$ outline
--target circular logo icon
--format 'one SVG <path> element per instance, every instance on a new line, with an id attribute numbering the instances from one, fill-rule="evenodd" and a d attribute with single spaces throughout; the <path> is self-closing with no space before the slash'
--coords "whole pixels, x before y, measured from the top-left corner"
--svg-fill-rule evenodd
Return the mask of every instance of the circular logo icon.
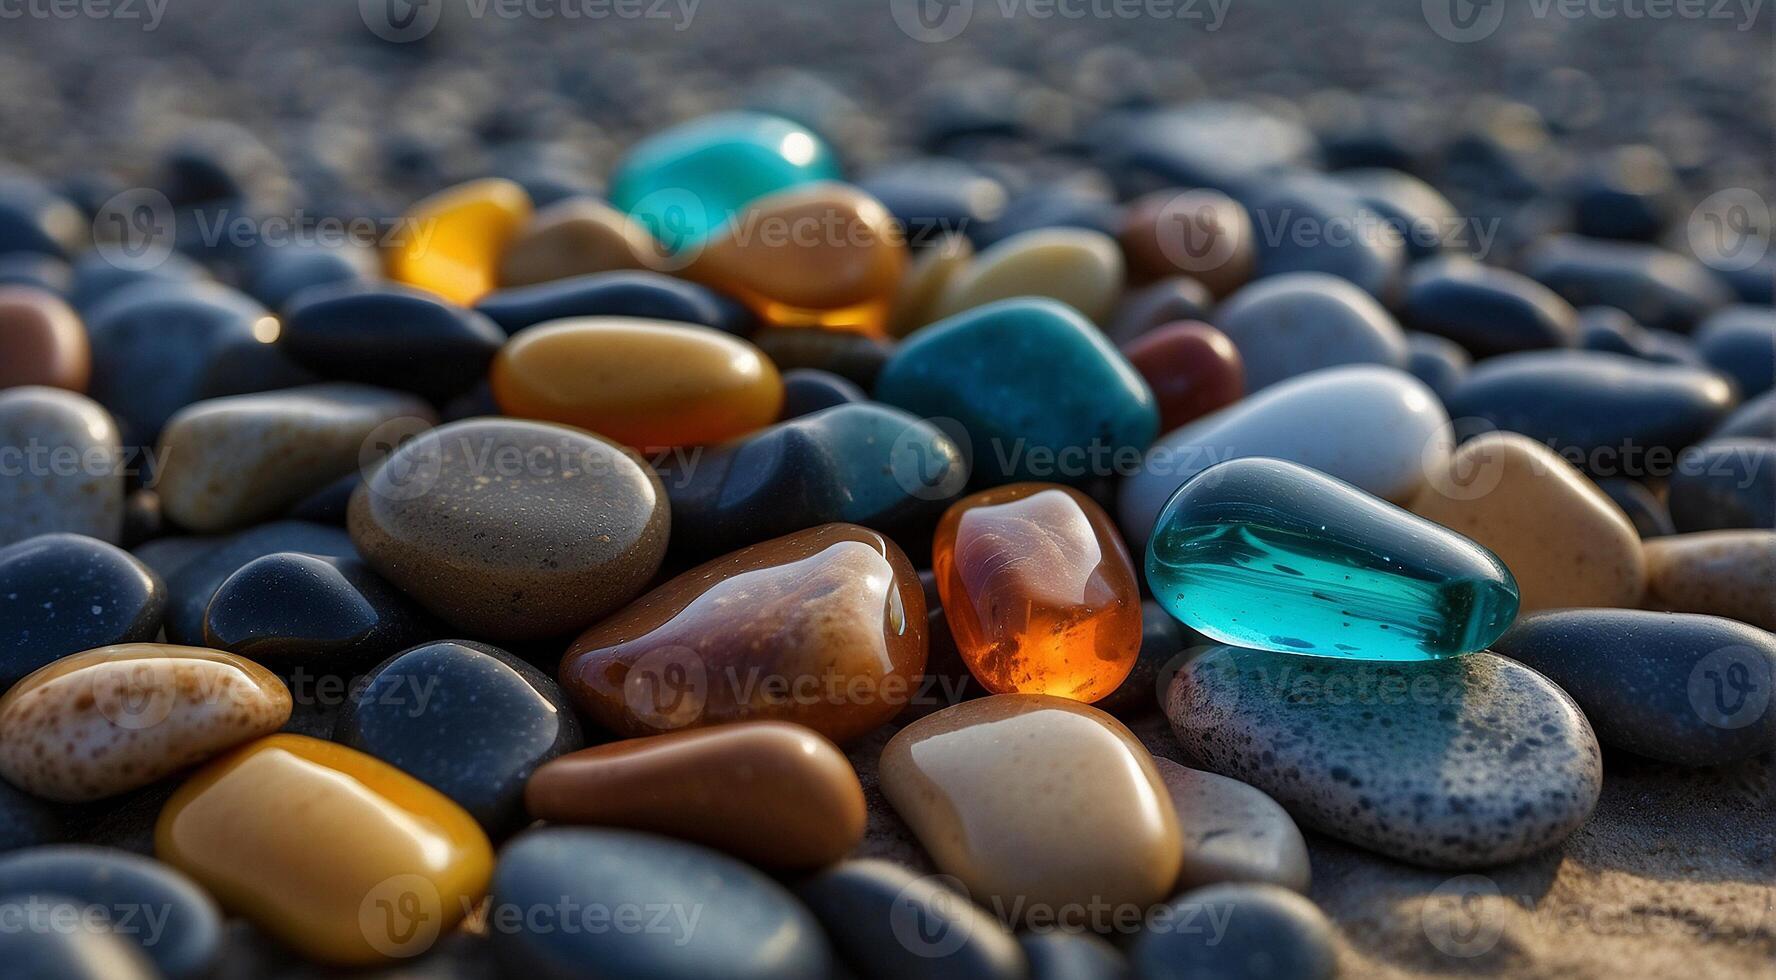
<path id="1" fill-rule="evenodd" d="M 653 253 L 643 257 L 651 269 L 661 272 L 675 272 L 690 266 L 702 252 L 710 225 L 711 212 L 701 197 L 692 191 L 681 188 L 665 188 L 644 196 L 630 210 L 630 216 L 652 235 Z"/>
<path id="2" fill-rule="evenodd" d="M 1421 0 L 1423 16 L 1434 33 L 1446 40 L 1457 43 L 1470 43 L 1479 41 L 1491 36 L 1501 24 L 1504 16 L 1504 0 Z"/>
<path id="3" fill-rule="evenodd" d="M 375 427 L 360 444 L 359 469 L 370 492 L 388 500 L 401 501 L 414 500 L 430 492 L 441 477 L 443 466 L 443 445 L 440 439 L 414 440 L 432 428 L 429 421 L 419 417 L 405 416 L 389 420 Z"/>
<path id="4" fill-rule="evenodd" d="M 436 887 L 430 879 L 416 874 L 400 874 L 383 880 L 368 891 L 359 905 L 358 920 L 361 933 L 368 944 L 380 954 L 393 958 L 408 958 L 429 950 L 441 932 L 442 920 L 442 900 Z"/>
<path id="5" fill-rule="evenodd" d="M 701 719 L 708 696 L 708 668 L 702 657 L 694 649 L 681 645 L 669 645 L 650 652 L 639 659 L 628 671 L 623 686 L 625 703 L 634 716 L 650 727 L 664 731 L 678 730 Z"/>
<path id="6" fill-rule="evenodd" d="M 1448 879 L 1431 892 L 1421 907 L 1421 927 L 1433 946 L 1446 955 L 1463 958 L 1469 958 L 1485 954 L 1494 948 L 1502 935 L 1505 923 L 1501 903 L 1487 901 L 1502 897 L 1497 884 L 1488 876 L 1473 874 Z"/>
<path id="7" fill-rule="evenodd" d="M 1499 444 L 1478 439 L 1466 443 L 1464 452 L 1454 456 L 1455 428 L 1474 429 L 1483 424 L 1482 420 L 1465 419 L 1440 428 L 1427 439 L 1421 455 L 1422 465 L 1427 484 L 1433 491 L 1450 500 L 1469 501 L 1480 499 L 1492 493 L 1502 480 L 1507 463 L 1507 455 Z"/>
<path id="8" fill-rule="evenodd" d="M 175 660 L 150 660 L 109 664 L 90 672 L 91 694 L 96 710 L 116 728 L 131 731 L 141 731 L 155 727 L 170 716 L 180 687 Z"/>
<path id="9" fill-rule="evenodd" d="M 909 496 L 926 501 L 943 500 L 956 496 L 967 484 L 971 470 L 969 461 L 971 442 L 964 427 L 954 418 L 936 418 L 905 426 L 890 448 L 889 468 L 896 482 Z"/>
<path id="10" fill-rule="evenodd" d="M 1764 718 L 1772 699 L 1773 676 L 1768 660 L 1751 647 L 1735 645 L 1715 650 L 1698 660 L 1691 670 L 1687 685 L 1687 695 L 1696 714 L 1708 724 L 1721 729 L 1739 729 L 1755 723 Z"/>
<path id="11" fill-rule="evenodd" d="M 118 269 L 145 270 L 157 267 L 166 261 L 174 249 L 177 233 L 176 221 L 172 205 L 164 194 L 151 188 L 135 188 L 115 195 L 106 201 L 95 214 L 92 231 L 95 249 L 102 259 Z"/>
<path id="12" fill-rule="evenodd" d="M 1221 268 L 1244 248 L 1250 229 L 1242 225 L 1224 222 L 1225 210 L 1200 192 L 1186 191 L 1172 197 L 1162 205 L 1154 221 L 1154 231 L 1161 254 L 1181 272 L 1206 273 Z"/>
<path id="13" fill-rule="evenodd" d="M 1686 230 L 1693 254 L 1705 264 L 1720 271 L 1736 271 L 1749 268 L 1762 260 L 1769 247 L 1772 236 L 1772 215 L 1767 202 L 1756 192 L 1746 188 L 1729 188 L 1717 192 L 1704 199 L 1691 213 Z"/>
<path id="14" fill-rule="evenodd" d="M 955 39 L 968 27 L 974 12 L 975 0 L 889 0 L 892 18 L 901 31 L 910 38 L 921 43 L 939 43 Z"/>
<path id="15" fill-rule="evenodd" d="M 953 955 L 970 939 L 973 916 L 962 914 L 970 902 L 964 885 L 959 879 L 948 875 L 928 875 L 912 881 L 898 892 L 890 908 L 889 922 L 893 935 L 904 949 L 922 958 L 936 958 Z"/>
<path id="16" fill-rule="evenodd" d="M 367 28 L 379 38 L 390 43 L 403 44 L 423 39 L 435 29 L 441 18 L 444 0 L 359 0 L 360 15 Z"/>

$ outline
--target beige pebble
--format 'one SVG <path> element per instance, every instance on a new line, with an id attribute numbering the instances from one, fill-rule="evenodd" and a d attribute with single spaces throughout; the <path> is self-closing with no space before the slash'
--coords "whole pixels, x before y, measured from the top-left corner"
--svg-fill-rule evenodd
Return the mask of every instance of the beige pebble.
<path id="1" fill-rule="evenodd" d="M 1650 582 L 1644 604 L 1647 609 L 1717 615 L 1738 620 L 1768 630 L 1776 630 L 1776 530 L 1723 530 L 1650 538 L 1644 544 Z"/>
<path id="2" fill-rule="evenodd" d="M 932 322 L 937 304 L 950 281 L 968 267 L 975 253 L 971 242 L 962 235 L 948 235 L 940 241 L 916 253 L 910 264 L 892 308 L 888 332 L 893 337 L 903 337 Z"/>
<path id="3" fill-rule="evenodd" d="M 1049 297 L 1068 304 L 1098 324 L 1107 323 L 1124 287 L 1124 262 L 1117 241 L 1100 232 L 1076 228 L 1044 228 L 1016 234 L 987 248 L 964 270 L 951 278 L 933 314 L 939 320 L 997 300 L 1026 296 Z"/>
<path id="4" fill-rule="evenodd" d="M 499 265 L 500 282 L 505 287 L 525 286 L 599 272 L 651 268 L 659 249 L 650 233 L 640 223 L 609 205 L 593 199 L 576 197 L 560 201 L 536 213 L 531 221 L 506 250 Z"/>

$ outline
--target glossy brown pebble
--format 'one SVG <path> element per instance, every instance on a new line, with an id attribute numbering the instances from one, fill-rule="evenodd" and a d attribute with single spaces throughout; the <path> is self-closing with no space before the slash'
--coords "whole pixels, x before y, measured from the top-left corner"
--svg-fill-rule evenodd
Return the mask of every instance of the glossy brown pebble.
<path id="1" fill-rule="evenodd" d="M 581 711 L 609 730 L 631 737 L 752 719 L 794 721 L 840 742 L 862 735 L 892 718 L 909 701 L 927 658 L 925 601 L 917 574 L 899 547 L 879 533 L 850 524 L 828 524 L 747 547 L 683 573 L 583 633 L 565 654 L 559 671 L 562 687 Z"/>
<path id="2" fill-rule="evenodd" d="M 1223 332 L 1205 323 L 1186 321 L 1164 325 L 1138 336 L 1122 348 L 1122 352 L 1152 388 L 1161 414 L 1161 432 L 1169 431 L 1239 400 L 1245 392 L 1243 360 L 1233 342 Z"/>
<path id="3" fill-rule="evenodd" d="M 633 452 L 585 432 L 563 426 L 509 419 L 481 418 L 453 423 L 424 433 L 405 443 L 354 492 L 348 512 L 348 529 L 359 552 L 381 574 L 441 618 L 473 636 L 512 642 L 567 634 L 615 610 L 642 591 L 658 570 L 666 548 L 671 516 L 663 488 L 650 466 Z"/>
<path id="4" fill-rule="evenodd" d="M 501 257 L 498 274 L 502 285 L 508 287 L 532 285 L 576 276 L 618 270 L 650 268 L 659 248 L 648 231 L 631 217 L 598 200 L 581 197 L 565 199 L 537 212 Z"/>
<path id="5" fill-rule="evenodd" d="M 530 815 L 550 822 L 606 825 L 655 832 L 707 845 L 768 868 L 814 869 L 841 859 L 862 840 L 867 816 L 861 784 L 846 757 L 826 738 L 798 725 L 761 720 L 620 741 L 584 749 L 545 763 L 531 776 L 524 794 Z"/>
<path id="6" fill-rule="evenodd" d="M 1649 609 L 1719 615 L 1776 632 L 1776 530 L 1725 530 L 1666 536 L 1643 541 L 1648 569 L 1648 588 L 1643 605 Z"/>
<path id="7" fill-rule="evenodd" d="M 0 388 L 28 385 L 40 385 L 84 392 L 90 375 L 90 349 L 85 329 L 77 313 L 58 296 L 45 290 L 23 286 L 0 286 Z"/>
<path id="8" fill-rule="evenodd" d="M 1118 237 L 1132 276 L 1141 281 L 1183 274 L 1198 279 L 1217 296 L 1225 296 L 1249 281 L 1255 267 L 1252 224 L 1244 207 L 1223 193 L 1205 189 L 1183 191 L 1157 191 L 1136 200 L 1128 208 Z"/>
<path id="9" fill-rule="evenodd" d="M 63 658 L 27 676 L 0 699 L 0 776 L 37 796 L 64 802 L 94 801 L 143 786 L 249 740 L 277 730 L 291 717 L 292 696 L 279 679 L 253 661 L 210 649 L 138 642 L 109 646 Z"/>

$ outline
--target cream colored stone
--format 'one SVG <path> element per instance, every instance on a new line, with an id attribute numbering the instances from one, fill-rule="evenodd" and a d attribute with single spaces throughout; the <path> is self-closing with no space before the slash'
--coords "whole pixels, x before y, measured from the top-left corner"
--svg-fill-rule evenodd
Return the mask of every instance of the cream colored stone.
<path id="1" fill-rule="evenodd" d="M 888 330 L 890 336 L 903 337 L 932 322 L 935 309 L 949 283 L 969 266 L 975 254 L 972 244 L 965 236 L 951 235 L 915 254 L 902 281 L 899 293 L 893 304 Z"/>
<path id="2" fill-rule="evenodd" d="M 499 269 L 501 285 L 508 287 L 525 286 L 577 276 L 610 271 L 652 268 L 660 249 L 647 229 L 629 216 L 600 201 L 587 198 L 568 198 L 539 211 L 504 253 Z"/>
<path id="3" fill-rule="evenodd" d="M 1644 605 L 1648 609 L 1718 615 L 1776 631 L 1776 530 L 1723 530 L 1650 538 L 1644 544 L 1650 582 Z"/>
<path id="4" fill-rule="evenodd" d="M 997 300 L 1026 296 L 1047 296 L 1072 306 L 1099 325 L 1108 321 L 1122 292 L 1125 279 L 1123 256 L 1115 240 L 1100 232 L 1076 228 L 1044 228 L 1013 235 L 982 252 L 967 269 L 951 278 L 934 312 L 933 319 L 941 319 Z"/>

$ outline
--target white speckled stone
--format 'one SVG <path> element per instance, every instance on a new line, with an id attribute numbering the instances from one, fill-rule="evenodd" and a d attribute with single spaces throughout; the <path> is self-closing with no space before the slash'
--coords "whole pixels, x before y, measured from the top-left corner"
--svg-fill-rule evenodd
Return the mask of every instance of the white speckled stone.
<path id="1" fill-rule="evenodd" d="M 0 547 L 45 533 L 68 531 L 116 544 L 121 535 L 124 507 L 124 483 L 118 429 L 111 415 L 96 402 L 84 396 L 57 388 L 26 386 L 0 391 Z"/>

